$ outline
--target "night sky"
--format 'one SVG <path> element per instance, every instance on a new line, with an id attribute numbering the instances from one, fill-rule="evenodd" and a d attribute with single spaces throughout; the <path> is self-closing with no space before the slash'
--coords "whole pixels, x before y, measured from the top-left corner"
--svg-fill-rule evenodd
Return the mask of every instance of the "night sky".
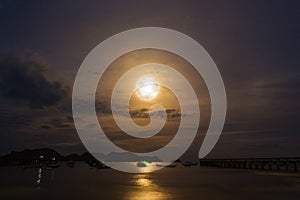
<path id="1" fill-rule="evenodd" d="M 209 155 L 211 157 L 249 157 L 300 156 L 300 130 L 299 126 L 300 111 L 300 1 L 152 1 L 19 1 L 7 0 L 0 3 L 0 154 L 6 154 L 13 150 L 19 150 L 30 148 L 50 147 L 62 153 L 80 153 L 85 151 L 74 126 L 72 115 L 72 88 L 76 73 L 87 54 L 97 45 L 110 36 L 129 29 L 141 27 L 163 27 L 176 30 L 188 35 L 198 41 L 209 53 L 217 65 L 223 78 L 227 94 L 228 106 L 226 122 L 220 140 Z M 99 104 L 101 111 L 106 109 L 105 105 Z"/>

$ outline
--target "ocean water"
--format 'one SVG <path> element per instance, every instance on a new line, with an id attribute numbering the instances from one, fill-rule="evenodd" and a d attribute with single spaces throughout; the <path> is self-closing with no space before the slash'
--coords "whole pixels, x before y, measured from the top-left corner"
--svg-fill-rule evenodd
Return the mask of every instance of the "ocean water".
<path id="1" fill-rule="evenodd" d="M 300 199 L 300 173 L 246 170 L 233 169 L 213 168 L 195 166 L 191 167 L 186 167 L 178 166 L 174 168 L 166 168 L 150 173 L 132 174 L 120 172 L 112 169 L 99 169 L 93 168 L 84 163 L 75 163 L 75 168 L 69 168 L 64 162 L 61 167 L 54 169 L 24 168 L 22 167 L 0 167 L 0 200 L 21 199 L 56 199 L 83 199 L 87 200 L 94 199 L 100 200 L 104 199 L 145 200 L 182 199 L 186 200 L 193 199 Z M 40 183 L 36 182 L 40 179 Z"/>

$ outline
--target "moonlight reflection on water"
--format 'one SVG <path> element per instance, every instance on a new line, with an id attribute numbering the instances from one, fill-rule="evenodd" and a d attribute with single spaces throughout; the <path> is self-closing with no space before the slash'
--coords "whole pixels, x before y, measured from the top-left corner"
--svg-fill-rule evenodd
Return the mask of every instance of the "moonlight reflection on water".
<path id="1" fill-rule="evenodd" d="M 128 195 L 128 199 L 139 200 L 155 200 L 168 199 L 172 196 L 166 191 L 165 191 L 161 188 L 155 183 L 151 180 L 149 174 L 135 174 L 133 177 L 132 184 L 133 182 L 134 187 L 138 187 Z"/>

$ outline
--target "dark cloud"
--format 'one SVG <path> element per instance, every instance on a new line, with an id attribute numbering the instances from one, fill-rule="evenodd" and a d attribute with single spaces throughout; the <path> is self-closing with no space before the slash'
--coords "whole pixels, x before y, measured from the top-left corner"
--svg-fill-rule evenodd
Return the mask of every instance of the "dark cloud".
<path id="1" fill-rule="evenodd" d="M 42 129 L 50 129 L 51 127 L 47 125 L 43 125 L 39 127 Z"/>
<path id="2" fill-rule="evenodd" d="M 73 116 L 72 115 L 68 115 L 66 116 L 67 122 L 73 122 L 74 120 L 73 121 Z"/>
<path id="3" fill-rule="evenodd" d="M 53 119 L 52 119 L 50 123 L 51 123 L 51 125 L 57 128 L 67 128 L 71 126 L 65 122 L 67 121 L 64 119 L 59 118 L 55 118 Z"/>
<path id="4" fill-rule="evenodd" d="M 98 100 L 96 100 L 95 107 L 96 107 L 96 111 L 100 114 L 112 114 L 111 108 L 109 103 L 104 101 Z"/>
<path id="5" fill-rule="evenodd" d="M 175 109 L 166 109 L 166 111 L 156 111 L 154 112 L 152 111 L 147 108 L 141 108 L 143 109 L 131 110 L 130 109 L 130 114 L 132 118 L 146 118 L 150 117 L 150 115 L 154 117 L 164 117 L 164 113 L 166 112 L 167 114 L 167 119 L 176 118 L 177 118 L 181 117 L 181 112 Z"/>
<path id="6" fill-rule="evenodd" d="M 32 59 L 26 59 L 13 55 L 0 57 L 0 96 L 10 101 L 28 105 L 31 108 L 41 108 L 52 105 L 56 104 L 63 98 L 67 95 L 67 89 L 59 82 L 52 82 L 47 79 L 44 74 L 45 66 L 38 62 Z"/>

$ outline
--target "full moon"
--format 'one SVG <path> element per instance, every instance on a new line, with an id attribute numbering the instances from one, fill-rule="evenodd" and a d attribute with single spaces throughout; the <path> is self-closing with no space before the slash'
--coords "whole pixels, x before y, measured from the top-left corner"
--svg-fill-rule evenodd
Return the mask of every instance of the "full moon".
<path id="1" fill-rule="evenodd" d="M 139 79 L 136 84 L 136 92 L 139 97 L 144 100 L 149 101 L 153 99 L 158 95 L 159 89 L 159 85 L 157 81 L 152 77 L 144 77 L 140 79 Z"/>

